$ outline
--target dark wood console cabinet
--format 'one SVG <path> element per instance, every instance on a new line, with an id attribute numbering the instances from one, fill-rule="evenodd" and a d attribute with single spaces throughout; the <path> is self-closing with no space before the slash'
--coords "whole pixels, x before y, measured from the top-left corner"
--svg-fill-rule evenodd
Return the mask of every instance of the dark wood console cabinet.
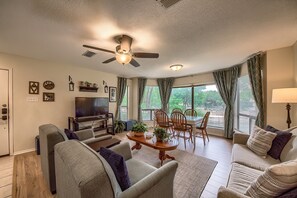
<path id="1" fill-rule="evenodd" d="M 106 134 L 107 133 L 114 135 L 114 123 L 113 114 L 111 113 L 107 113 L 109 114 L 95 116 L 89 117 L 79 117 L 81 118 L 68 117 L 68 129 L 76 131 L 86 129 L 93 128 L 96 135 L 97 130 L 98 131 L 102 131 L 106 130 Z"/>

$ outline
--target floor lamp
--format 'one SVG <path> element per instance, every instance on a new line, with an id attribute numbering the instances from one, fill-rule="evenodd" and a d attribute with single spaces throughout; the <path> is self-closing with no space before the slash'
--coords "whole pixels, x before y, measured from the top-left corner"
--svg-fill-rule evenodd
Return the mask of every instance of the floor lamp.
<path id="1" fill-rule="evenodd" d="M 273 89 L 272 94 L 272 103 L 287 103 L 286 107 L 287 111 L 287 120 L 288 128 L 290 128 L 291 120 L 290 115 L 290 111 L 291 107 L 290 103 L 297 103 L 297 88 L 282 88 L 280 89 Z"/>

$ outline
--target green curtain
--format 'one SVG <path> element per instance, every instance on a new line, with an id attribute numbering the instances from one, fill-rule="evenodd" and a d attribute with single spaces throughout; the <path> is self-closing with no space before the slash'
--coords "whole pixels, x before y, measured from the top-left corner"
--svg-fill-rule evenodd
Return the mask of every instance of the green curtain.
<path id="1" fill-rule="evenodd" d="M 119 114 L 121 104 L 123 100 L 126 90 L 127 84 L 127 79 L 122 77 L 118 77 L 117 86 L 117 94 L 116 96 L 117 100 L 115 116 L 115 119 L 118 120 L 120 119 L 120 112 Z"/>
<path id="2" fill-rule="evenodd" d="M 225 110 L 224 119 L 224 129 L 225 137 L 231 139 L 233 138 L 234 116 L 234 105 L 236 97 L 237 85 L 238 78 L 240 75 L 241 69 L 241 65 L 237 65 L 227 69 L 220 70 L 213 72 L 213 75 L 219 92 L 226 106 Z"/>
<path id="3" fill-rule="evenodd" d="M 162 110 L 166 112 L 168 111 L 168 107 L 169 99 L 171 94 L 174 81 L 174 78 L 160 78 L 162 79 L 157 79 L 157 83 L 159 88 L 160 98 L 161 98 Z"/>
<path id="4" fill-rule="evenodd" d="M 141 106 L 143 99 L 144 92 L 147 80 L 146 78 L 138 78 L 138 121 L 141 122 L 142 122 L 142 110 Z"/>
<path id="5" fill-rule="evenodd" d="M 263 83 L 262 78 L 262 68 L 263 70 L 262 63 L 262 56 L 260 53 L 259 55 L 255 55 L 255 56 L 249 59 L 248 59 L 247 63 L 248 67 L 248 72 L 254 98 L 256 104 L 258 108 L 259 112 L 257 116 L 255 124 L 260 127 L 263 128 L 264 128 L 264 104 L 262 84 Z"/>

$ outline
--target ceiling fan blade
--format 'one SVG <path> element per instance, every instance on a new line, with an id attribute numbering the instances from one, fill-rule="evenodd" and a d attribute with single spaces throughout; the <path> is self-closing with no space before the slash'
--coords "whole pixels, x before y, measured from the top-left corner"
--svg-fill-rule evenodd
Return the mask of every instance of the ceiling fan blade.
<path id="1" fill-rule="evenodd" d="M 114 57 L 113 57 L 109 59 L 104 61 L 105 62 L 101 62 L 105 64 L 108 63 L 109 63 L 117 59 Z"/>
<path id="2" fill-rule="evenodd" d="M 137 52 L 133 53 L 133 56 L 137 58 L 158 58 L 159 56 L 159 54 L 157 53 L 148 53 L 140 52 Z"/>
<path id="3" fill-rule="evenodd" d="M 129 62 L 132 66 L 137 67 L 141 66 L 140 65 L 136 60 L 132 58 L 130 62 Z"/>
<path id="4" fill-rule="evenodd" d="M 88 45 L 84 45 L 82 46 L 88 48 L 102 51 L 110 53 L 115 54 L 115 52 L 110 50 L 105 49 L 92 46 Z"/>

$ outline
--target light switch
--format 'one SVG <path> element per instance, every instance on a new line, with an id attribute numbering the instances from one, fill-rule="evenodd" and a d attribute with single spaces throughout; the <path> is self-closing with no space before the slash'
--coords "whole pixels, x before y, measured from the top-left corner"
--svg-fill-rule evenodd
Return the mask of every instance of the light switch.
<path id="1" fill-rule="evenodd" d="M 26 98 L 27 102 L 38 102 L 38 97 L 28 97 Z"/>

